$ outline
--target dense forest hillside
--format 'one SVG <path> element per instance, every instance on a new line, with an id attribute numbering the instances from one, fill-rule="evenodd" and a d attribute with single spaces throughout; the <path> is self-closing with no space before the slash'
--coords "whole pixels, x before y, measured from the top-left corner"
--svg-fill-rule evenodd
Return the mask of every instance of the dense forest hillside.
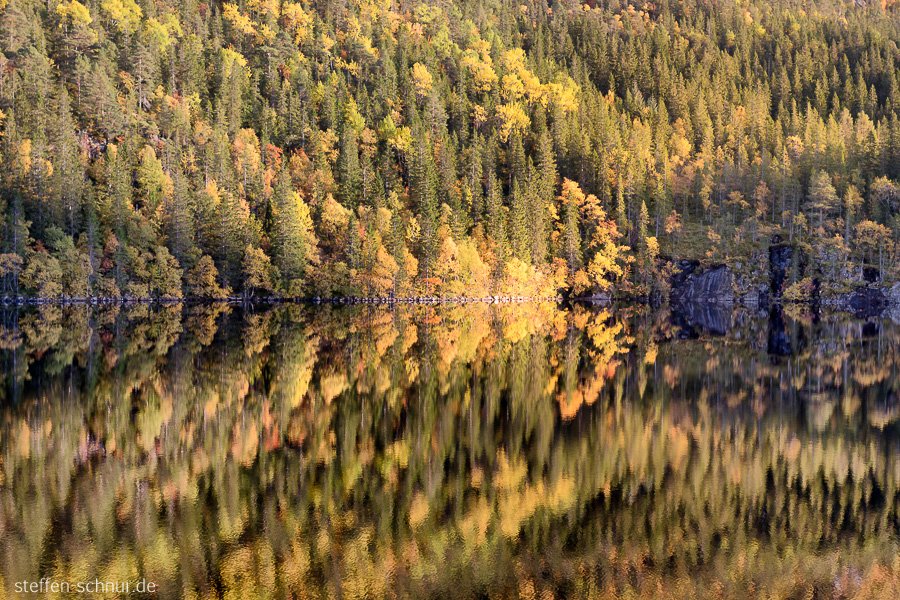
<path id="1" fill-rule="evenodd" d="M 776 234 L 804 253 L 815 274 L 836 290 L 860 279 L 863 263 L 875 266 L 886 281 L 897 276 L 900 198 L 900 21 L 894 2 L 662 0 L 658 2 L 508 0 L 370 0 L 201 2 L 196 0 L 0 0 L 0 193 L 2 293 L 44 296 L 220 296 L 227 293 L 296 295 L 395 294 L 580 293 L 607 288 L 634 295 L 665 287 L 675 257 L 725 262 L 749 259 Z"/>

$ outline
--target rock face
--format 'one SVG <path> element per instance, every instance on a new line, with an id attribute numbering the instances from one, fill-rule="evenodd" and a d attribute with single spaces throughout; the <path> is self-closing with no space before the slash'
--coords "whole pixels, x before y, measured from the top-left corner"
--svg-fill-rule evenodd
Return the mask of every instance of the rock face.
<path id="1" fill-rule="evenodd" d="M 673 323 L 681 328 L 679 337 L 697 337 L 699 330 L 716 335 L 725 335 L 731 327 L 731 305 L 734 301 L 733 274 L 726 265 L 718 265 L 701 270 L 699 261 L 680 260 L 677 266 L 679 270 L 673 277 L 671 283 L 670 304 L 672 313 Z"/>
<path id="2" fill-rule="evenodd" d="M 863 266 L 862 273 L 863 279 L 866 283 L 871 284 L 878 282 L 881 277 L 881 274 L 878 268 L 867 266 Z"/>
<path id="3" fill-rule="evenodd" d="M 687 260 L 681 259 L 677 264 L 678 272 L 672 276 L 671 287 L 672 290 L 682 287 L 688 279 L 696 270 L 699 266 L 699 261 L 693 260 Z"/>
<path id="4" fill-rule="evenodd" d="M 851 292 L 838 294 L 829 298 L 823 302 L 824 305 L 839 310 L 852 312 L 859 316 L 880 316 L 885 314 L 900 322 L 900 282 L 891 287 L 865 286 L 859 287 Z"/>
<path id="5" fill-rule="evenodd" d="M 586 297 L 583 299 L 591 304 L 603 306 L 609 306 L 612 301 L 612 295 L 607 292 L 599 292 L 597 293 Z"/>
<path id="6" fill-rule="evenodd" d="M 889 301 L 893 304 L 900 304 L 900 283 L 896 283 L 886 290 L 887 296 Z"/>
<path id="7" fill-rule="evenodd" d="M 769 261 L 771 280 L 771 290 L 776 297 L 780 297 L 785 285 L 784 285 L 792 266 L 794 250 L 792 246 L 785 244 L 778 244 L 769 247 Z"/>
<path id="8" fill-rule="evenodd" d="M 849 308 L 856 312 L 863 312 L 878 311 L 887 307 L 890 301 L 889 297 L 884 294 L 880 288 L 858 288 L 852 295 L 849 300 Z"/>
<path id="9" fill-rule="evenodd" d="M 728 267 L 724 265 L 713 266 L 703 270 L 698 271 L 699 264 L 694 261 L 680 261 L 679 266 L 680 272 L 673 278 L 670 296 L 670 303 L 675 304 L 704 303 L 717 303 L 728 304 L 733 303 L 732 273 Z"/>

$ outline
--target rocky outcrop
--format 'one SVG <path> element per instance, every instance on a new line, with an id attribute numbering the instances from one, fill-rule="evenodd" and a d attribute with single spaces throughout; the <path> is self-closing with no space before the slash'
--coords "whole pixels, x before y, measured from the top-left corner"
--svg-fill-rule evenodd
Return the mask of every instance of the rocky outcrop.
<path id="1" fill-rule="evenodd" d="M 849 298 L 848 303 L 849 309 L 855 312 L 866 312 L 879 311 L 887 307 L 890 303 L 889 297 L 879 288 L 870 287 L 858 288 Z"/>
<path id="2" fill-rule="evenodd" d="M 794 248 L 786 244 L 777 244 L 769 247 L 769 261 L 771 281 L 770 288 L 776 297 L 780 297 L 785 285 L 788 275 L 792 268 L 792 263 L 794 256 Z"/>
<path id="3" fill-rule="evenodd" d="M 682 287 L 699 266 L 700 262 L 696 260 L 687 260 L 683 259 L 678 261 L 676 266 L 677 268 L 671 279 L 671 290 Z"/>
<path id="4" fill-rule="evenodd" d="M 753 310 L 767 310 L 770 303 L 769 290 L 769 285 L 765 283 L 761 283 L 753 286 L 742 286 L 747 289 L 742 289 L 739 284 L 739 300 L 742 305 Z"/>
<path id="5" fill-rule="evenodd" d="M 833 309 L 852 312 L 858 315 L 874 316 L 879 315 L 887 310 L 900 313 L 900 284 L 896 284 L 892 287 L 888 288 L 873 286 L 862 286 L 851 292 L 836 294 L 823 299 L 821 303 L 822 305 Z"/>
<path id="6" fill-rule="evenodd" d="M 679 262 L 679 273 L 673 277 L 669 303 L 675 304 L 704 303 L 713 303 L 730 304 L 734 301 L 732 272 L 726 265 L 718 265 L 699 270 L 699 264 L 695 261 L 683 261 Z"/>
<path id="7" fill-rule="evenodd" d="M 609 292 L 599 292 L 592 295 L 583 297 L 577 299 L 587 302 L 591 304 L 602 306 L 608 306 L 612 303 L 613 297 Z"/>
<path id="8" fill-rule="evenodd" d="M 900 305 L 900 283 L 897 283 L 885 290 L 889 302 L 894 305 Z"/>

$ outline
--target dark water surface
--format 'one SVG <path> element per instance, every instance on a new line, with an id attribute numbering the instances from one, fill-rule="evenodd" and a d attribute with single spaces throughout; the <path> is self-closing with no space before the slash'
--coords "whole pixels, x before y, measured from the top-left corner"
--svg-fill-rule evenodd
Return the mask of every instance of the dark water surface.
<path id="1" fill-rule="evenodd" d="M 286 307 L 252 311 L 222 306 L 49 309 L 1 313 L 0 342 L 5 379 L 0 414 L 0 597 L 55 597 L 51 594 L 16 594 L 18 582 L 132 582 L 144 579 L 158 586 L 153 598 L 606 598 L 893 597 L 900 585 L 898 522 L 900 471 L 900 326 L 885 318 L 703 310 L 679 315 L 636 307 L 613 310 L 582 306 L 480 304 L 444 308 Z"/>

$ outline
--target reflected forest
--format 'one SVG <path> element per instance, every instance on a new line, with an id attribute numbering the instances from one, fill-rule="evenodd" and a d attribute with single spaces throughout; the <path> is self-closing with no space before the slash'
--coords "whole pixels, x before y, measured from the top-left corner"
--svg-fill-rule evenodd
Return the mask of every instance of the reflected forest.
<path id="1" fill-rule="evenodd" d="M 715 309 L 705 326 L 642 305 L 621 308 L 533 303 L 514 307 L 503 305 L 354 307 L 285 305 L 266 310 L 228 306 L 49 307 L 4 312 L 0 340 L 5 377 L 0 421 L 0 597 L 19 581 L 154 580 L 158 598 L 889 598 L 900 586 L 898 531 L 900 326 L 889 320 L 863 321 L 844 316 Z"/>

